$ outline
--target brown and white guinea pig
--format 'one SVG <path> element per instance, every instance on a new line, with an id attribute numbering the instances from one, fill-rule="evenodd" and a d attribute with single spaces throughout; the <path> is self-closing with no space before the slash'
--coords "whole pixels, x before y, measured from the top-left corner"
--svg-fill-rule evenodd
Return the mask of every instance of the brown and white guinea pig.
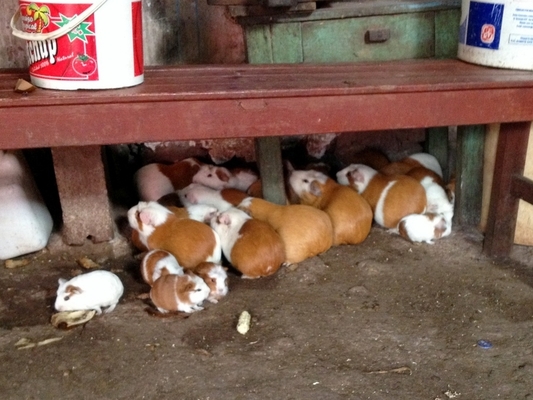
<path id="1" fill-rule="evenodd" d="M 246 169 L 234 169 L 231 171 L 224 167 L 206 164 L 203 164 L 193 178 L 193 182 L 218 190 L 226 188 L 234 188 L 245 192 L 258 178 L 257 174 L 250 170 Z"/>
<path id="2" fill-rule="evenodd" d="M 226 258 L 235 268 L 241 272 L 243 278 L 257 278 L 272 275 L 285 263 L 286 259 L 283 241 L 274 228 L 267 223 L 251 217 L 243 211 L 236 208 L 231 208 L 214 216 L 211 221 L 211 225 L 220 237 L 223 253 Z"/>
<path id="3" fill-rule="evenodd" d="M 204 223 L 188 218 L 181 218 L 165 207 L 156 202 L 140 202 L 135 206 L 131 207 L 128 213 L 128 220 L 130 225 L 136 233 L 139 242 L 148 250 L 161 249 L 170 252 L 184 269 L 192 269 L 201 262 L 208 261 L 217 263 L 221 262 L 221 252 L 220 239 L 214 230 Z"/>
<path id="4" fill-rule="evenodd" d="M 179 264 L 175 257 L 169 251 L 158 249 L 154 249 L 145 254 L 141 262 L 140 271 L 141 269 L 141 274 L 144 280 L 148 285 L 153 286 L 153 284 L 160 276 L 169 274 L 180 275 L 184 273 L 183 269 Z"/>
<path id="5" fill-rule="evenodd" d="M 162 197 L 175 191 L 183 188 L 192 183 L 193 177 L 199 170 L 202 164 L 196 158 L 188 158 L 169 165 L 158 163 L 154 163 L 148 164 L 142 167 L 135 173 L 134 178 L 139 196 L 142 201 L 157 201 Z"/>
<path id="6" fill-rule="evenodd" d="M 239 204 L 238 208 L 246 212 L 254 218 L 268 223 L 273 227 L 283 240 L 286 256 L 286 262 L 290 264 L 294 264 L 324 252 L 328 250 L 332 245 L 333 241 L 333 229 L 331 220 L 327 214 L 323 211 L 311 206 L 298 204 L 290 205 L 280 205 L 258 198 L 248 197 Z"/>
<path id="7" fill-rule="evenodd" d="M 183 204 L 187 207 L 193 205 L 201 204 L 214 206 L 220 211 L 224 211 L 239 204 L 244 198 L 249 197 L 246 193 L 240 190 L 231 188 L 223 189 L 214 189 L 198 183 L 193 183 L 178 191 L 177 192 Z"/>
<path id="8" fill-rule="evenodd" d="M 451 202 L 445 189 L 430 176 L 425 176 L 420 182 L 425 189 L 427 202 L 426 213 L 432 213 L 442 215 L 446 223 L 446 230 L 442 233 L 442 237 L 450 235 L 452 228 L 452 221 L 454 213 L 454 204 Z"/>
<path id="9" fill-rule="evenodd" d="M 358 244 L 365 240 L 370 231 L 373 217 L 371 207 L 363 197 L 352 189 L 342 185 L 320 172 L 312 170 L 296 170 L 291 172 L 289 179 L 290 186 L 299 198 L 301 204 L 306 204 L 317 208 L 326 212 L 331 219 L 333 228 L 333 245 L 348 244 Z"/>
<path id="10" fill-rule="evenodd" d="M 207 299 L 210 293 L 209 287 L 202 278 L 190 272 L 179 275 L 170 274 L 162 276 L 155 281 L 150 292 L 150 298 L 158 310 L 163 313 L 171 311 L 179 311 L 187 313 L 192 313 L 203 309 L 202 305 L 203 301 Z"/>
<path id="11" fill-rule="evenodd" d="M 401 219 L 396 230 L 402 237 L 412 242 L 424 242 L 429 244 L 433 244 L 435 239 L 441 238 L 447 229 L 447 223 L 444 217 L 441 215 L 433 213 L 426 213 L 422 214 L 411 214 Z"/>
<path id="12" fill-rule="evenodd" d="M 337 173 L 337 179 L 340 184 L 349 186 L 355 189 L 370 205 L 374 213 L 374 219 L 378 225 L 388 228 L 395 228 L 403 217 L 410 214 L 421 214 L 425 212 L 427 202 L 425 190 L 420 183 L 411 177 L 403 175 L 390 176 L 382 174 L 368 166 L 360 164 L 352 164 Z"/>
<path id="13" fill-rule="evenodd" d="M 437 159 L 433 156 L 427 153 L 416 153 L 397 161 L 389 164 L 380 169 L 379 172 L 386 175 L 404 175 L 413 169 L 419 167 L 424 167 L 434 172 L 442 179 L 443 176 L 442 169 Z"/>
<path id="14" fill-rule="evenodd" d="M 213 303 L 218 303 L 228 292 L 228 281 L 227 268 L 224 268 L 222 265 L 210 262 L 203 262 L 194 268 L 193 272 L 197 275 L 201 277 L 208 286 L 210 290 L 210 293 L 207 300 Z"/>

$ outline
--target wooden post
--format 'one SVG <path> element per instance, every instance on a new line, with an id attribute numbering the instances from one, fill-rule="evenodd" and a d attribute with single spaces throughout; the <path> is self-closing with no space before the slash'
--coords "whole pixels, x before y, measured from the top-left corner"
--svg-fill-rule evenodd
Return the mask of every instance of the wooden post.
<path id="1" fill-rule="evenodd" d="M 490 203 L 484 245 L 484 252 L 490 256 L 500 258 L 508 257 L 513 245 L 519 201 L 518 195 L 521 195 L 519 183 L 515 184 L 515 192 L 513 193 L 513 182 L 523 175 L 531 122 L 501 123 L 498 143 Z"/>
<path id="2" fill-rule="evenodd" d="M 444 181 L 448 182 L 450 178 L 449 160 L 448 141 L 448 127 L 436 127 L 426 129 L 425 151 L 434 156 L 435 156 L 442 168 Z"/>
<path id="3" fill-rule="evenodd" d="M 283 175 L 283 169 L 281 153 L 280 137 L 265 137 L 255 139 L 255 147 L 256 157 L 260 174 L 262 186 L 262 191 L 264 199 L 282 205 L 286 204 L 286 198 Z"/>
<path id="4" fill-rule="evenodd" d="M 472 125 L 470 126 L 459 126 L 457 134 L 457 154 L 456 177 L 456 191 L 454 219 L 454 223 L 478 226 L 481 218 L 482 194 L 483 170 L 484 151 L 485 125 Z"/>

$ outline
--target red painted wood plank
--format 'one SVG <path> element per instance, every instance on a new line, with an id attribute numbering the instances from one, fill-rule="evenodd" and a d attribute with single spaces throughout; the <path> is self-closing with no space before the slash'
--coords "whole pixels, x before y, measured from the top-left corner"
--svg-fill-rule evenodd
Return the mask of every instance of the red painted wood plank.
<path id="1" fill-rule="evenodd" d="M 0 75 L 0 122 L 4 128 L 0 140 L 0 148 L 49 147 L 215 138 L 254 137 L 376 130 L 525 121 L 533 120 L 533 73 L 526 71 L 491 69 L 453 60 L 410 60 L 395 62 L 351 64 L 223 65 L 179 66 L 147 69 L 145 84 L 119 90 L 77 91 L 37 90 L 27 95 L 13 93 L 14 74 Z"/>

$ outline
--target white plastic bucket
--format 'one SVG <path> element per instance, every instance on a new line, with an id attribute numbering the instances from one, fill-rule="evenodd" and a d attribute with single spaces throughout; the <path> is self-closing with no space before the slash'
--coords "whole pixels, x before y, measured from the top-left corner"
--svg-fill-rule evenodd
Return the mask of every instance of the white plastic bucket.
<path id="1" fill-rule="evenodd" d="M 68 90 L 81 89 L 107 89 L 133 86 L 143 82 L 144 76 L 142 29 L 142 0 L 46 0 L 39 2 L 19 0 L 19 9 L 10 21 L 13 35 L 26 40 L 31 82 L 41 88 Z M 22 30 L 18 29 L 16 25 L 20 19 Z"/>
<path id="2" fill-rule="evenodd" d="M 458 58 L 465 61 L 487 66 L 528 70 L 533 70 L 533 0 L 463 0 L 458 51 Z"/>

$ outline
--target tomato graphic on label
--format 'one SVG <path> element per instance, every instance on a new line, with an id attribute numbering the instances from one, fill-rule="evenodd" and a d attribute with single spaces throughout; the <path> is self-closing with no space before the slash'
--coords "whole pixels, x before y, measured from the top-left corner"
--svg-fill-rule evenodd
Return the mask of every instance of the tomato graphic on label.
<path id="1" fill-rule="evenodd" d="M 97 64 L 95 59 L 85 54 L 80 54 L 75 58 L 73 59 L 72 64 L 73 69 L 80 75 L 88 76 L 94 73 L 97 68 Z"/>

